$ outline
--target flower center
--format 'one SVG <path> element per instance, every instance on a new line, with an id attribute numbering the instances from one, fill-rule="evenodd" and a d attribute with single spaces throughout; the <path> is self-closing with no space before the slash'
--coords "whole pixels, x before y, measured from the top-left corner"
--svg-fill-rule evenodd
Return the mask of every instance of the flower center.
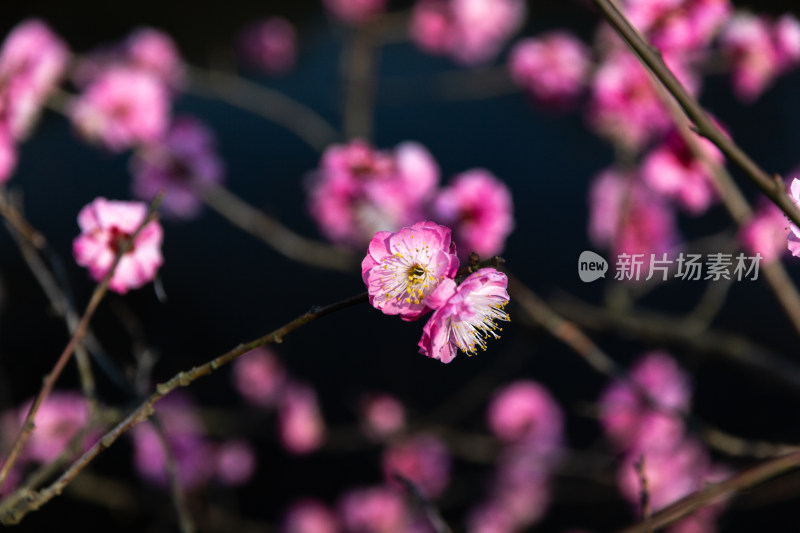
<path id="1" fill-rule="evenodd" d="M 108 245 L 115 255 L 118 253 L 122 247 L 123 243 L 131 237 L 130 233 L 125 232 L 114 226 L 109 231 Z M 131 253 L 135 249 L 132 241 L 130 246 L 126 253 Z"/>
<path id="2" fill-rule="evenodd" d="M 470 319 L 453 320 L 451 333 L 458 347 L 469 356 L 476 354 L 479 347 L 483 352 L 487 349 L 486 340 L 490 337 L 500 338 L 498 332 L 503 330 L 498 326 L 497 321 L 509 321 L 511 317 L 503 310 L 509 301 L 498 296 L 475 296 L 470 303 L 474 314 Z"/>

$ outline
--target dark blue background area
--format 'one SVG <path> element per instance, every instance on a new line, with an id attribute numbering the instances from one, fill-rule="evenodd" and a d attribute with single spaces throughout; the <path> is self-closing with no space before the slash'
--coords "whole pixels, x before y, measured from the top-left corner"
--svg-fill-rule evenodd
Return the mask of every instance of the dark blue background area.
<path id="1" fill-rule="evenodd" d="M 443 181 L 471 167 L 489 168 L 514 191 L 516 227 L 503 254 L 511 271 L 544 297 L 567 294 L 596 303 L 603 301 L 603 282 L 585 286 L 576 276 L 577 255 L 591 246 L 587 238 L 586 192 L 591 178 L 614 160 L 610 147 L 587 131 L 581 114 L 555 115 L 535 108 L 521 92 L 476 100 L 438 100 L 426 89 L 439 74 L 456 69 L 449 61 L 425 56 L 408 44 L 389 44 L 382 50 L 374 138 L 377 147 L 390 148 L 404 140 L 420 141 L 441 165 Z M 332 425 L 354 425 L 358 401 L 365 391 L 386 391 L 400 396 L 412 412 L 424 415 L 459 397 L 459 416 L 436 421 L 480 432 L 491 387 L 474 387 L 463 397 L 456 394 L 477 380 L 498 383 L 521 377 L 542 381 L 567 410 L 570 446 L 578 449 L 598 446 L 600 428 L 579 409 L 596 399 L 605 382 L 570 351 L 537 330 L 526 328 L 521 311 L 511 308 L 513 320 L 486 353 L 444 365 L 416 353 L 423 323 L 405 323 L 362 305 L 325 318 L 291 335 L 276 350 L 295 377 L 315 385 L 327 420 Z M 119 321 L 120 308 L 128 309 L 141 321 L 147 340 L 161 355 L 153 377 L 158 381 L 277 327 L 313 306 L 329 303 L 364 290 L 359 276 L 321 271 L 292 263 L 209 211 L 190 223 L 165 221 L 164 266 L 160 275 L 169 300 L 159 302 L 150 286 L 125 296 L 109 295 L 92 324 L 108 352 L 122 369 L 132 365 L 131 338 Z M 94 285 L 71 258 L 71 241 L 77 234 L 77 211 L 96 197 L 130 199 L 127 157 L 107 154 L 78 140 L 65 118 L 48 111 L 33 138 L 22 147 L 19 169 L 9 187 L 23 191 L 27 216 L 63 258 L 79 307 L 86 303 Z M 227 187 L 303 235 L 320 237 L 305 207 L 304 177 L 318 164 L 319 155 L 291 133 L 223 102 L 187 95 L 176 101 L 176 114 L 193 114 L 213 126 L 227 167 Z M 47 302 L 5 231 L 0 236 L 3 311 L 0 320 L 0 408 L 31 397 L 67 340 L 62 322 L 48 313 Z M 309 458 L 286 458 L 276 442 L 273 418 L 266 416 L 240 431 L 256 437 L 262 468 L 250 488 L 238 492 L 242 514 L 277 522 L 285 505 L 300 496 L 316 496 L 331 502 L 346 488 L 380 482 L 379 448 L 349 453 L 324 452 Z M 706 418 L 734 433 L 795 443 L 800 436 L 796 396 L 752 379 L 746 371 L 678 349 L 672 353 L 695 373 L 696 409 Z M 702 102 L 733 132 L 735 140 L 770 172 L 787 172 L 800 162 L 800 73 L 787 76 L 755 104 L 744 108 L 733 99 L 725 79 L 709 79 Z M 296 70 L 281 81 L 250 76 L 307 104 L 335 124 L 339 124 L 342 87 L 338 66 L 343 34 L 317 16 L 305 18 L 302 58 Z M 796 360 L 796 337 L 765 284 L 737 282 L 714 327 L 739 332 Z M 564 479 L 557 482 L 557 503 L 538 531 L 558 531 L 575 525 L 601 532 L 627 524 L 633 517 L 612 489 Z M 21 530 L 37 531 L 71 517 L 88 526 L 106 527 L 111 517 L 91 506 L 60 498 L 27 519 Z M 734 510 L 721 520 L 723 531 L 774 531 L 800 516 L 791 506 L 774 505 L 760 510 Z M 646 298 L 644 303 L 679 313 L 690 309 L 702 290 L 701 284 L 673 282 Z M 455 526 L 467 505 L 483 497 L 491 472 L 459 463 L 468 496 L 442 505 Z M 190 388 L 201 404 L 238 406 L 226 368 Z M 600 332 L 593 338 L 623 365 L 654 346 Z M 679 223 L 687 239 L 718 231 L 729 224 L 721 207 L 701 219 L 682 217 Z M 170 515 L 167 497 L 143 487 L 143 515 L 131 518 L 126 530 L 139 531 L 151 521 L 148 513 Z M 100 458 L 96 470 L 133 478 L 128 445 L 123 442 Z M 556 12 L 534 20 L 525 33 L 566 25 L 585 33 L 594 17 L 565 18 Z M 203 23 L 176 19 L 176 37 L 190 59 L 203 55 L 194 36 Z M 121 19 L 92 35 L 96 41 L 122 37 Z M 125 400 L 109 381 L 100 377 L 101 394 L 111 403 Z M 245 12 L 221 17 L 220 27 L 232 29 Z M 77 387 L 75 372 L 70 367 L 60 384 Z M 733 175 L 754 198 L 755 192 L 735 170 Z M 208 49 L 218 49 L 219 32 L 209 40 Z M 89 35 L 81 34 L 77 46 L 89 47 Z M 232 495 L 221 488 L 209 497 L 227 498 Z M 798 263 L 785 260 L 795 279 Z M 169 15 L 160 24 L 172 32 Z"/>

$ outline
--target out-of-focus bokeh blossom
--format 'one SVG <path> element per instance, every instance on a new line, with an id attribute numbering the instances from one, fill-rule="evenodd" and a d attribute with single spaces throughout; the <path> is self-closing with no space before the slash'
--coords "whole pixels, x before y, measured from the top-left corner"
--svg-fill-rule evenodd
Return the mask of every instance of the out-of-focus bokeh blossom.
<path id="1" fill-rule="evenodd" d="M 434 436 L 421 434 L 390 444 L 383 453 L 383 467 L 387 480 L 391 483 L 397 483 L 393 476 L 398 475 L 412 482 L 416 488 L 420 490 L 424 497 L 434 499 L 439 497 L 447 487 L 450 475 L 450 459 L 447 447 L 441 440 Z M 403 487 L 402 483 L 398 483 L 398 487 Z"/>
<path id="2" fill-rule="evenodd" d="M 368 22 L 384 11 L 386 7 L 386 0 L 323 0 L 324 4 L 329 11 L 339 19 L 347 24 L 356 25 L 362 24 Z"/>
<path id="3" fill-rule="evenodd" d="M 71 440 L 81 431 L 86 429 L 89 422 L 90 411 L 89 404 L 84 396 L 78 392 L 72 391 L 54 391 L 41 405 L 34 420 L 35 427 L 26 446 L 23 450 L 21 459 L 44 463 L 55 460 L 64 451 Z M 13 428 L 16 433 L 30 410 L 32 401 L 28 401 L 18 409 L 16 415 L 17 426 Z M 92 436 L 87 434 L 81 448 L 86 449 L 91 444 Z"/>
<path id="4" fill-rule="evenodd" d="M 301 383 L 293 382 L 284 386 L 279 403 L 279 430 L 282 443 L 289 452 L 296 454 L 305 454 L 315 451 L 323 444 L 325 437 L 325 424 L 320 411 L 315 391 L 309 386 Z"/>
<path id="5" fill-rule="evenodd" d="M 238 49 L 243 59 L 250 65 L 271 75 L 281 75 L 286 73 L 294 66 L 297 56 L 297 33 L 294 26 L 285 18 L 276 16 L 255 22 L 244 28 L 239 36 Z"/>
<path id="6" fill-rule="evenodd" d="M 277 405 L 283 387 L 287 380 L 287 372 L 274 353 L 268 348 L 260 347 L 238 359 L 234 363 L 232 376 L 236 389 L 243 398 L 253 405 L 262 408 L 271 408 Z"/>
<path id="7" fill-rule="evenodd" d="M 403 404 L 396 398 L 387 394 L 372 394 L 363 399 L 361 403 L 361 413 L 363 430 L 370 438 L 383 439 L 390 437 L 403 429 L 406 423 L 406 413 Z"/>
<path id="8" fill-rule="evenodd" d="M 335 513 L 322 503 L 315 500 L 305 499 L 293 504 L 287 512 L 281 529 L 282 533 L 337 533 L 341 531 L 337 517 Z"/>
<path id="9" fill-rule="evenodd" d="M 409 524 L 409 519 L 403 495 L 395 489 L 384 485 L 350 490 L 341 499 L 338 506 L 340 517 L 347 531 L 378 533 L 392 533 L 406 531 Z"/>
<path id="10" fill-rule="evenodd" d="M 556 451 L 562 443 L 563 435 L 563 414 L 558 404 L 548 391 L 541 384 L 528 380 L 510 382 L 495 392 L 489 404 L 487 415 L 489 428 L 500 439 L 509 443 L 521 443 L 527 447 L 531 447 L 546 455 Z"/>
<path id="11" fill-rule="evenodd" d="M 739 231 L 738 238 L 747 252 L 752 256 L 760 253 L 765 263 L 770 263 L 779 259 L 787 251 L 787 239 L 794 234 L 789 229 L 790 222 L 784 212 L 772 202 L 762 199 L 753 216 Z"/>

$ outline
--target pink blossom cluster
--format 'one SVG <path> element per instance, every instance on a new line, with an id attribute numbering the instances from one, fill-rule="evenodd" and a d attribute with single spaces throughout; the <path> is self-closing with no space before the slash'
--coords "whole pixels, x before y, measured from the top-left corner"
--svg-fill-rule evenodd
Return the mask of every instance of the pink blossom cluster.
<path id="1" fill-rule="evenodd" d="M 257 348 L 235 362 L 233 370 L 233 379 L 237 390 L 248 403 L 261 409 L 277 411 L 281 442 L 286 450 L 295 454 L 306 454 L 314 451 L 321 447 L 325 438 L 325 424 L 314 389 L 309 385 L 292 378 L 272 351 L 265 348 Z"/>
<path id="2" fill-rule="evenodd" d="M 479 348 L 486 350 L 486 337 L 498 337 L 499 326 L 496 321 L 508 321 L 508 316 L 503 309 L 509 300 L 506 275 L 492 268 L 483 268 L 467 276 L 460 284 L 456 284 L 455 279 L 459 264 L 449 228 L 425 220 L 394 233 L 384 231 L 376 233 L 362 262 L 362 278 L 367 287 L 370 303 L 385 314 L 398 315 L 404 320 L 413 321 L 432 311 L 432 316 L 425 325 L 420 343 L 420 353 L 448 364 L 460 350 L 472 356 Z"/>
<path id="3" fill-rule="evenodd" d="M 241 56 L 247 63 L 260 70 L 272 75 L 282 75 L 289 71 L 295 64 L 297 53 L 297 34 L 294 26 L 285 18 L 276 16 L 255 22 L 244 28 L 239 36 L 238 47 Z"/>
<path id="4" fill-rule="evenodd" d="M 521 0 L 418 0 L 412 11 L 410 31 L 411 37 L 418 47 L 430 54 L 447 56 L 462 64 L 474 65 L 489 62 L 497 55 L 508 40 L 523 24 L 526 12 L 525 3 Z"/>
<path id="5" fill-rule="evenodd" d="M 156 415 L 171 455 L 174 459 L 178 481 L 184 489 L 191 490 L 205 485 L 213 480 L 229 486 L 244 485 L 252 476 L 258 466 L 255 451 L 248 442 L 240 439 L 233 439 L 217 442 L 210 439 L 207 435 L 197 407 L 189 395 L 177 392 L 169 395 L 159 402 Z M 139 475 L 148 482 L 164 487 L 168 485 L 167 454 L 164 441 L 151 421 L 135 426 L 130 434 L 134 445 L 134 462 Z"/>
<path id="6" fill-rule="evenodd" d="M 60 81 L 66 69 L 70 54 L 68 49 L 58 36 L 43 22 L 37 19 L 28 19 L 15 26 L 7 36 L 0 47 L 0 184 L 5 183 L 10 177 L 15 168 L 17 159 L 16 144 L 28 137 L 45 102 Z"/>
<path id="7" fill-rule="evenodd" d="M 500 253 L 514 226 L 512 197 L 509 189 L 490 172 L 483 169 L 474 169 L 455 176 L 447 186 L 437 190 L 440 169 L 431 154 L 421 145 L 411 142 L 402 143 L 390 152 L 377 150 L 363 140 L 355 140 L 346 145 L 334 145 L 326 150 L 319 167 L 309 179 L 309 209 L 322 232 L 335 243 L 361 249 L 377 231 L 395 231 L 426 218 L 454 228 L 453 237 L 464 256 L 474 252 L 485 257 Z"/>
<path id="8" fill-rule="evenodd" d="M 560 449 L 563 443 L 564 416 L 557 402 L 541 384 L 528 380 L 519 380 L 504 386 L 495 392 L 488 407 L 487 420 L 492 433 L 504 444 L 488 498 L 474 509 L 469 518 L 469 531 L 482 532 L 508 532 L 519 531 L 534 525 L 544 514 L 550 502 L 550 478 L 559 461 Z"/>
<path id="9" fill-rule="evenodd" d="M 688 411 L 691 399 L 691 389 L 688 377 L 667 353 L 653 352 L 643 356 L 634 366 L 626 379 L 613 382 L 604 392 L 600 400 L 601 421 L 608 437 L 624 455 L 618 473 L 618 484 L 623 496 L 632 504 L 639 505 L 641 501 L 641 470 L 647 480 L 650 503 L 654 512 L 703 487 L 705 483 L 720 481 L 730 474 L 725 467 L 713 464 L 707 452 L 699 442 L 686 432 L 682 414 Z M 698 513 L 671 527 L 669 531 L 678 532 L 702 526 L 702 531 L 713 530 L 716 519 L 723 507 L 718 505 L 703 513 Z"/>

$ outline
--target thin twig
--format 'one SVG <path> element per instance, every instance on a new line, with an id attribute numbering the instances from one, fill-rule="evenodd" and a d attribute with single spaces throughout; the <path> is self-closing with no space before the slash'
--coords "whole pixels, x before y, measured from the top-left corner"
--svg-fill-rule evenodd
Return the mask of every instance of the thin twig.
<path id="1" fill-rule="evenodd" d="M 368 139 L 372 136 L 373 111 L 377 81 L 376 72 L 380 54 L 380 47 L 376 42 L 380 33 L 382 22 L 379 17 L 377 20 L 361 25 L 351 31 L 348 49 L 344 59 L 344 68 L 346 80 L 346 87 L 343 117 L 343 129 L 346 140 L 357 137 Z"/>
<path id="2" fill-rule="evenodd" d="M 196 528 L 187 507 L 184 493 L 181 485 L 179 472 L 174 452 L 167 433 L 163 424 L 158 416 L 154 416 L 151 421 L 165 454 L 165 467 L 169 483 L 171 496 L 176 512 L 181 533 L 194 533 Z"/>
<path id="3" fill-rule="evenodd" d="M 0 504 L 0 522 L 6 525 L 19 523 L 27 514 L 40 508 L 54 497 L 60 494 L 69 483 L 96 457 L 104 450 L 108 448 L 121 436 L 137 424 L 146 420 L 154 414 L 155 404 L 165 396 L 177 388 L 187 386 L 196 380 L 211 373 L 257 347 L 275 343 L 281 343 L 286 335 L 316 319 L 346 308 L 368 301 L 367 292 L 357 295 L 324 307 L 316 307 L 285 325 L 257 339 L 240 345 L 226 353 L 202 365 L 177 374 L 167 381 L 157 385 L 154 392 L 123 420 L 108 432 L 93 446 L 72 464 L 60 477 L 47 487 L 9 505 Z"/>
<path id="4" fill-rule="evenodd" d="M 650 502 L 650 496 L 648 480 L 646 470 L 646 459 L 644 455 L 641 455 L 638 460 L 634 462 L 633 466 L 637 473 L 639 479 L 640 489 L 640 495 L 641 517 L 643 524 L 649 525 L 652 512 Z M 652 528 L 645 530 L 649 533 L 653 533 Z"/>
<path id="5" fill-rule="evenodd" d="M 391 473 L 392 478 L 404 486 L 409 493 L 413 496 L 415 500 L 422 509 L 436 533 L 452 533 L 451 529 L 445 521 L 436 505 L 427 498 L 420 490 L 413 481 L 396 472 Z"/>

